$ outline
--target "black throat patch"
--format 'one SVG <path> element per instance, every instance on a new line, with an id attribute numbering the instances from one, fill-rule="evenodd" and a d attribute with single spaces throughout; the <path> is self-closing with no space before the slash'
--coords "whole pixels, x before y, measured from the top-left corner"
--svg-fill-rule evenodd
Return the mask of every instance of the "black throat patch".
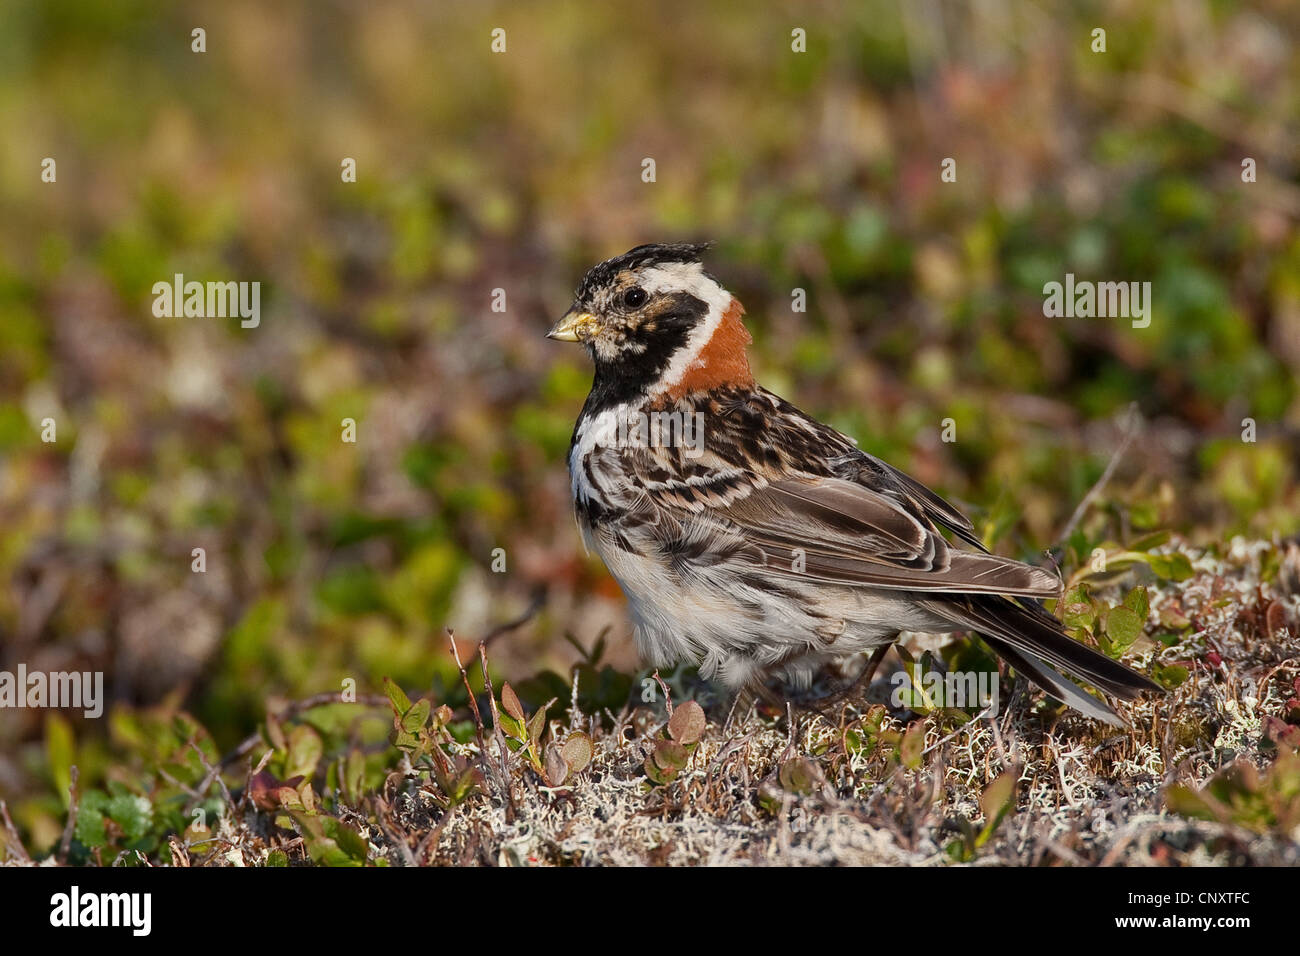
<path id="1" fill-rule="evenodd" d="M 676 352 L 687 346 L 691 332 L 705 319 L 709 307 L 706 302 L 689 293 L 678 292 L 665 297 L 663 305 L 637 327 L 628 329 L 623 346 L 611 357 L 603 357 L 589 346 L 595 369 L 592 388 L 579 419 L 645 396 L 650 388 L 661 376 Z"/>

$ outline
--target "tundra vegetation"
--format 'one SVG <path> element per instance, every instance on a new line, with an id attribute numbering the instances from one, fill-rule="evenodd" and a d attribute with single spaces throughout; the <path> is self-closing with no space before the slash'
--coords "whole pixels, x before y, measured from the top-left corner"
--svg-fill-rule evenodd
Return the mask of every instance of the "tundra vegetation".
<path id="1" fill-rule="evenodd" d="M 102 708 L 0 707 L 0 860 L 17 863 L 221 866 L 755 862 L 1296 864 L 1300 817 L 1300 568 L 1300 255 L 1295 4 L 1104 3 L 1046 13 L 1036 5 L 940 5 L 933 23 L 899 3 L 763 5 L 739 19 L 723 0 L 642 5 L 320 4 L 52 0 L 12 8 L 0 33 L 0 209 L 0 672 L 103 675 Z M 745 304 L 758 380 L 967 508 L 989 548 L 1059 568 L 1067 587 L 1056 613 L 1079 638 L 1148 672 L 1170 692 L 1127 709 L 1127 731 L 1085 722 L 1005 671 L 974 638 L 912 635 L 865 692 L 835 703 L 732 709 L 688 670 L 654 675 L 638 667 L 621 596 L 574 531 L 564 453 L 591 375 L 584 357 L 543 339 L 587 265 L 642 241 L 718 239 L 709 264 Z M 933 673 L 979 674 L 998 710 L 934 695 Z M 1105 289 L 1107 317 L 1074 309 L 1081 288 Z M 856 676 L 856 661 L 814 690 L 830 691 Z"/>

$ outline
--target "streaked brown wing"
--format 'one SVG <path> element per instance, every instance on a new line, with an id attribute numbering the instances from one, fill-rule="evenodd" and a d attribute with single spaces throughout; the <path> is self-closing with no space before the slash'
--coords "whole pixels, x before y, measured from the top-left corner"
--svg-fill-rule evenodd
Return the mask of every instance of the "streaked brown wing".
<path id="1" fill-rule="evenodd" d="M 1050 572 L 985 552 L 968 518 L 912 477 L 857 449 L 849 439 L 766 392 L 776 414 L 712 414 L 708 420 L 707 442 L 701 457 L 687 463 L 674 448 L 620 449 L 617 473 L 633 476 L 625 506 L 641 527 L 653 526 L 664 541 L 686 534 L 695 545 L 713 537 L 712 551 L 764 568 L 765 573 L 850 585 L 960 594 L 998 594 L 1045 598 L 1060 594 L 1060 581 Z M 973 552 L 952 547 L 939 528 L 945 527 L 981 551 Z"/>
<path id="2" fill-rule="evenodd" d="M 785 478 L 773 481 L 758 479 L 743 497 L 708 513 L 723 533 L 738 534 L 750 545 L 749 555 L 772 574 L 843 584 L 934 592 L 991 593 L 1043 598 L 1059 596 L 1061 582 L 1047 571 L 995 555 L 952 548 L 927 517 L 904 500 L 840 478 Z"/>
<path id="3" fill-rule="evenodd" d="M 920 482 L 885 462 L 864 452 L 862 456 L 883 469 L 899 485 L 901 490 L 929 520 L 943 525 L 965 541 L 983 552 L 988 552 L 969 518 L 947 501 Z"/>

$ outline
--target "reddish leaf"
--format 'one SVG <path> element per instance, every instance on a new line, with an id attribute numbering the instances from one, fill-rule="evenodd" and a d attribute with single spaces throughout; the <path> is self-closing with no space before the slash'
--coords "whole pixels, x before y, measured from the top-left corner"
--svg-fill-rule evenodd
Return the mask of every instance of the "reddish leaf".
<path id="1" fill-rule="evenodd" d="M 295 799 L 300 799 L 295 789 L 305 778 L 300 774 L 282 782 L 268 771 L 264 769 L 252 777 L 248 786 L 248 795 L 256 807 L 265 810 L 277 810 L 285 803 L 280 791 L 288 789 Z"/>
<path id="2" fill-rule="evenodd" d="M 522 706 L 517 696 L 508 682 L 502 684 L 501 699 L 502 706 L 506 713 L 520 722 L 525 722 L 525 714 Z"/>
<path id="3" fill-rule="evenodd" d="M 706 726 L 706 718 L 702 708 L 697 702 L 692 700 L 679 705 L 675 710 L 668 723 L 668 731 L 671 737 L 680 744 L 687 745 L 698 742 L 703 734 Z"/>
<path id="4" fill-rule="evenodd" d="M 545 756 L 545 775 L 547 786 L 558 787 L 563 783 L 570 773 L 570 767 L 561 750 L 556 744 L 552 743 L 547 746 Z"/>
<path id="5" fill-rule="evenodd" d="M 684 745 L 670 740 L 661 739 L 656 742 L 653 754 L 654 761 L 661 769 L 677 771 L 684 767 L 689 759 L 689 753 Z"/>

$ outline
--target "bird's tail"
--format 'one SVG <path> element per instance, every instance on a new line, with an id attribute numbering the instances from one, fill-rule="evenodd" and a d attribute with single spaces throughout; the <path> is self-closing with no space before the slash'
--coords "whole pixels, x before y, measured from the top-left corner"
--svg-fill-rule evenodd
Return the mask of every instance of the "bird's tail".
<path id="1" fill-rule="evenodd" d="M 1021 603 L 1000 596 L 972 596 L 932 603 L 932 609 L 964 627 L 977 631 L 998 655 L 1049 693 L 1088 716 L 1115 726 L 1128 726 L 1114 709 L 1057 672 L 1058 668 L 1111 696 L 1131 701 L 1144 691 L 1161 691 L 1160 686 L 1122 664 L 1069 637 L 1058 620 L 1036 602 L 1027 600 Z"/>

